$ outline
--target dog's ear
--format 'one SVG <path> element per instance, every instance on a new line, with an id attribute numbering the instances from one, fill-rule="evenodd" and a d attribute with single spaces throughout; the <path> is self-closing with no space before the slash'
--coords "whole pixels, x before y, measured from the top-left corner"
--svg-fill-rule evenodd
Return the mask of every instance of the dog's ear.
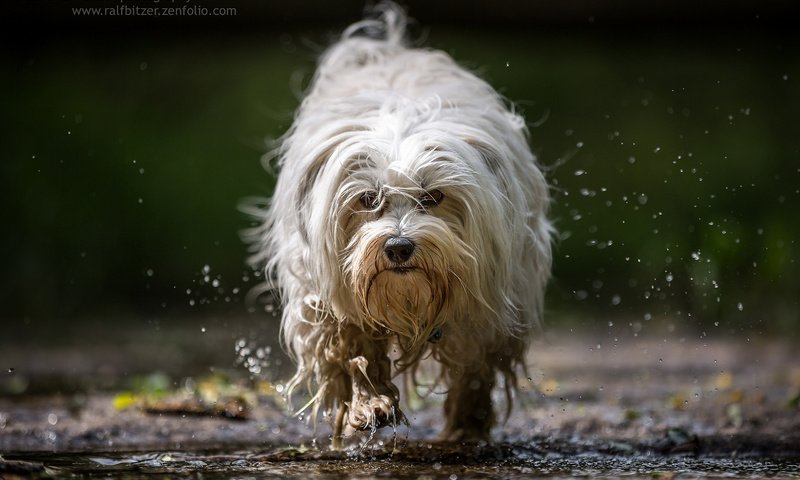
<path id="1" fill-rule="evenodd" d="M 332 154 L 335 146 L 332 146 L 315 157 L 309 164 L 301 175 L 299 181 L 294 197 L 295 214 L 299 233 L 306 244 L 310 243 L 307 228 L 306 218 L 310 208 L 309 202 L 313 202 L 312 193 L 314 187 L 324 166 L 328 159 Z"/>
<path id="2" fill-rule="evenodd" d="M 512 179 L 509 178 L 509 173 L 506 168 L 507 162 L 503 161 L 502 154 L 487 143 L 475 138 L 467 138 L 466 143 L 478 153 L 482 159 L 483 163 L 492 174 L 500 183 L 503 193 L 508 193 Z"/>
<path id="3" fill-rule="evenodd" d="M 466 143 L 480 154 L 483 159 L 485 164 L 493 174 L 497 174 L 500 169 L 499 159 L 498 158 L 499 154 L 486 143 L 474 138 L 467 138 Z"/>

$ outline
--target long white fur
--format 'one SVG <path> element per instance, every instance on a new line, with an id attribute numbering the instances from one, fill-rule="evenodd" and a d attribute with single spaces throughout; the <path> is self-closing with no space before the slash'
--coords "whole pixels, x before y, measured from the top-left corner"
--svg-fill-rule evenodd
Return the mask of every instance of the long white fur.
<path id="1" fill-rule="evenodd" d="M 385 4 L 378 9 L 378 17 L 353 24 L 321 58 L 313 82 L 277 152 L 280 175 L 268 209 L 261 214 L 262 225 L 250 234 L 257 240 L 252 262 L 261 265 L 282 299 L 282 342 L 299 367 L 289 389 L 305 384 L 309 388 L 315 408 L 330 413 L 356 409 L 356 375 L 347 363 L 356 357 L 381 365 L 391 349 L 396 351 L 392 374 L 376 370 L 377 383 L 386 383 L 384 403 L 397 403 L 391 377 L 429 355 L 443 364 L 440 380 L 453 390 L 470 372 L 487 371 L 483 377 L 503 372 L 514 386 L 514 368 L 521 360 L 530 333 L 540 319 L 544 292 L 551 266 L 551 225 L 546 216 L 550 200 L 545 178 L 529 148 L 525 122 L 492 87 L 439 51 L 407 47 L 405 40 L 406 17 L 398 7 Z M 403 275 L 392 272 L 382 245 L 392 235 L 411 237 L 418 246 L 409 264 L 417 268 Z M 445 194 L 441 204 L 423 207 L 420 199 L 435 189 Z M 365 191 L 376 191 L 380 205 L 367 208 L 359 200 Z M 455 405 L 447 427 L 452 435 L 461 423 L 451 417 L 469 411 Z M 427 341 L 436 328 L 443 333 L 440 343 Z M 361 36 L 365 31 L 377 32 L 377 39 Z"/>

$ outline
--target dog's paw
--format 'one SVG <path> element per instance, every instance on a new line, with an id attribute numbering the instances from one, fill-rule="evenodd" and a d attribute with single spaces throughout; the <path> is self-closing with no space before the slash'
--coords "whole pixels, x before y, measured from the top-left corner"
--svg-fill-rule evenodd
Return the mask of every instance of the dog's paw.
<path id="1" fill-rule="evenodd" d="M 381 376 L 375 368 L 370 369 L 369 363 L 362 355 L 351 360 L 349 364 L 349 370 L 352 380 L 352 398 L 348 406 L 345 432 L 346 436 L 358 430 L 373 430 L 405 421 L 405 417 L 398 407 L 399 399 L 397 388 L 387 379 L 380 379 Z"/>
<path id="2" fill-rule="evenodd" d="M 388 395 L 377 395 L 371 397 L 353 398 L 348 409 L 347 426 L 345 434 L 351 434 L 356 431 L 361 430 L 373 430 L 390 425 L 394 425 L 403 421 L 404 417 L 402 413 L 396 405 L 396 401 Z"/>

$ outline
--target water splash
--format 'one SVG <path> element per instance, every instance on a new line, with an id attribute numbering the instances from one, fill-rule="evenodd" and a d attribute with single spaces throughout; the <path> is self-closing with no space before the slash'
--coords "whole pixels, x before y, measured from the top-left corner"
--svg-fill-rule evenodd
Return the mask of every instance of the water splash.
<path id="1" fill-rule="evenodd" d="M 236 361 L 237 365 L 244 366 L 253 377 L 257 377 L 269 371 L 273 363 L 271 358 L 272 350 L 271 346 L 260 347 L 253 342 L 241 338 L 235 342 Z M 283 388 L 280 385 L 281 389 L 277 393 L 282 393 Z"/>

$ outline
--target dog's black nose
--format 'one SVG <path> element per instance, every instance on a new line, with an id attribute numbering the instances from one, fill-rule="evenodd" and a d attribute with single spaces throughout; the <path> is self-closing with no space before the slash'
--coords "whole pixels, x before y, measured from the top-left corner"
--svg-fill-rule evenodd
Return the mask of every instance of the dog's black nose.
<path id="1" fill-rule="evenodd" d="M 384 251 L 386 256 L 391 262 L 398 263 L 404 263 L 411 257 L 415 249 L 415 245 L 409 238 L 398 236 L 388 238 L 384 245 Z"/>

